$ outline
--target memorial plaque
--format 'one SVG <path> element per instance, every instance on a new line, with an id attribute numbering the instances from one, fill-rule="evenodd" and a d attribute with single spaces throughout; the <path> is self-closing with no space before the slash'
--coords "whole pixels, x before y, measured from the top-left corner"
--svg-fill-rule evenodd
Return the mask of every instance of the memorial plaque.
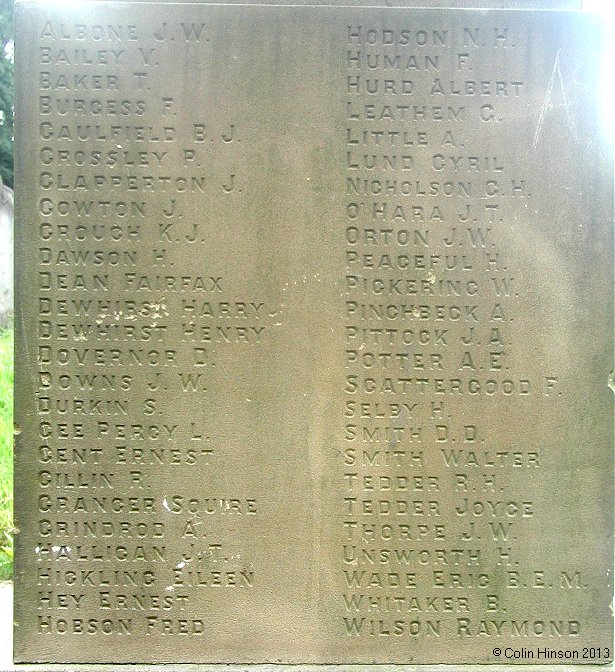
<path id="1" fill-rule="evenodd" d="M 19 662 L 81 663 L 496 664 L 604 663 L 612 659 L 613 412 L 610 385 L 613 351 L 612 164 L 600 101 L 600 24 L 590 16 L 565 11 L 461 10 L 359 7 L 19 2 L 17 8 L 16 290 L 17 294 L 15 658 Z"/>

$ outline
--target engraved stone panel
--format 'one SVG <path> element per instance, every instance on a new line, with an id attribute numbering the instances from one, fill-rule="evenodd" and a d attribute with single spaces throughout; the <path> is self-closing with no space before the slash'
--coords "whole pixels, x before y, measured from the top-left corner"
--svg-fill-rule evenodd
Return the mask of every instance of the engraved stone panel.
<path id="1" fill-rule="evenodd" d="M 594 18 L 570 12 L 103 3 L 63 6 L 22 1 L 17 8 L 16 290 L 17 294 L 15 655 L 18 662 L 570 663 L 551 651 L 575 652 L 577 663 L 603 663 L 611 658 L 613 412 L 608 382 L 613 352 L 612 168 L 600 104 L 600 27 Z"/>

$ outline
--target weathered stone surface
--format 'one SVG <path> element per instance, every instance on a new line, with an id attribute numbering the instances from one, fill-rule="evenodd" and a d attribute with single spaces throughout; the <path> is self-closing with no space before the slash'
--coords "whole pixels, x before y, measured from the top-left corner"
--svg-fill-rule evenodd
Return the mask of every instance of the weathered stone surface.
<path id="1" fill-rule="evenodd" d="M 17 359 L 15 655 L 18 662 L 127 663 L 549 663 L 538 651 L 577 651 L 575 662 L 604 662 L 611 657 L 613 400 L 607 383 L 613 356 L 612 168 L 599 111 L 599 27 L 593 18 L 566 12 L 484 12 L 372 8 L 89 4 L 65 7 L 24 1 L 17 10 Z"/>
<path id="2" fill-rule="evenodd" d="M 284 5 L 339 6 L 364 6 L 430 8 L 450 8 L 467 9 L 478 8 L 501 9 L 553 9 L 582 10 L 582 0 L 422 0 L 321 0 L 316 0 L 308 3 L 304 0 L 290 0 Z M 280 5 L 274 0 L 230 0 L 223 4 L 262 5 Z M 219 4 L 212 0 L 199 0 L 199 4 Z M 147 2 L 150 0 L 133 0 L 133 2 Z M 109 0 L 113 2 L 122 0 Z"/>

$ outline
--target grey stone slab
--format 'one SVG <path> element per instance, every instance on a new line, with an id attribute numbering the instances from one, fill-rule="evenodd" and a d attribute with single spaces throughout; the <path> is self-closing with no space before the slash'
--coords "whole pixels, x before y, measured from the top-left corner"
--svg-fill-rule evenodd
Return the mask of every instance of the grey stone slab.
<path id="1" fill-rule="evenodd" d="M 463 665 L 605 663 L 612 659 L 613 400 L 608 378 L 613 369 L 612 157 L 600 99 L 602 25 L 593 17 L 573 12 L 479 11 L 397 8 L 91 3 L 64 6 L 27 1 L 17 5 L 16 194 L 16 487 L 15 660 L 20 663 L 73 664 L 339 665 Z"/>
<path id="2" fill-rule="evenodd" d="M 7 669 L 13 666 L 12 659 L 13 619 L 12 617 L 13 609 L 13 588 L 11 583 L 4 582 L 0 584 L 0 669 Z"/>
<path id="3" fill-rule="evenodd" d="M 12 323 L 13 314 L 14 292 L 13 237 L 13 191 L 5 185 L 0 185 L 0 327 L 6 327 Z"/>
<path id="4" fill-rule="evenodd" d="M 193 4 L 287 5 L 291 6 L 300 5 L 323 6 L 368 6 L 423 8 L 489 9 L 531 9 L 536 10 L 547 9 L 582 10 L 582 0 L 421 0 L 318 0 L 308 3 L 304 0 L 291 0 L 283 3 L 278 0 L 227 0 L 223 3 L 219 3 L 214 0 L 199 0 L 195 3 L 190 0 L 184 1 Z M 152 0 L 132 0 L 136 2 L 149 2 Z M 177 0 L 167 0 L 172 4 L 177 4 Z M 109 0 L 120 2 L 125 0 Z M 185 0 L 179 0 L 180 3 Z"/>

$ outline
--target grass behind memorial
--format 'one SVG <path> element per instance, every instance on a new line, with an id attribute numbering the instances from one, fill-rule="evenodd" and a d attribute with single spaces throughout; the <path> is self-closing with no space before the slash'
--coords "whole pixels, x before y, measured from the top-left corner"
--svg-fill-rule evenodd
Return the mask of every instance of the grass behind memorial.
<path id="1" fill-rule="evenodd" d="M 12 579 L 13 555 L 12 529 L 13 497 L 12 493 L 13 483 L 13 443 L 12 439 L 13 407 L 13 330 L 0 331 L 0 580 Z"/>

